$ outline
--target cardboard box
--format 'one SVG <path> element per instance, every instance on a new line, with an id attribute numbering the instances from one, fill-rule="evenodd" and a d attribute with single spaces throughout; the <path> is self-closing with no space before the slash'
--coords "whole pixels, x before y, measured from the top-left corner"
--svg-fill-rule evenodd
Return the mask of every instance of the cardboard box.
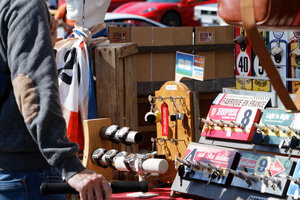
<path id="1" fill-rule="evenodd" d="M 233 35 L 234 37 L 233 27 L 229 26 L 211 26 L 207 27 L 196 27 L 195 30 L 195 44 L 229 44 L 233 43 Z"/>
<path id="2" fill-rule="evenodd" d="M 135 55 L 136 59 L 136 74 L 137 82 L 150 82 L 152 79 L 152 64 L 151 60 L 152 56 L 150 54 L 146 53 L 139 53 Z"/>
<path id="3" fill-rule="evenodd" d="M 205 58 L 204 80 L 222 78 L 230 78 L 234 77 L 234 53 L 232 49 L 225 50 L 207 51 L 197 51 L 194 55 L 204 56 Z M 229 26 L 213 26 L 211 27 L 195 27 L 195 44 L 198 45 L 204 44 L 202 45 L 227 44 L 232 44 L 234 37 L 233 27 Z"/>
<path id="4" fill-rule="evenodd" d="M 157 46 L 158 49 L 161 46 L 188 45 L 193 45 L 193 27 L 154 27 L 131 27 L 131 42 L 137 42 L 139 46 Z M 145 53 L 140 53 L 136 55 L 137 79 L 138 82 L 153 81 L 170 81 L 175 80 L 175 71 L 176 53 L 173 49 L 173 52 L 157 53 L 153 52 Z"/>
<path id="5" fill-rule="evenodd" d="M 121 43 L 130 42 L 130 27 L 114 27 L 110 26 L 108 29 L 109 36 L 108 39 L 109 39 L 111 43 Z"/>
<path id="6" fill-rule="evenodd" d="M 141 27 L 109 27 L 109 38 L 112 43 L 125 41 L 126 42 L 137 42 L 139 47 L 157 47 L 158 51 L 161 46 L 170 46 L 170 52 L 155 52 L 156 48 L 152 52 L 142 53 L 138 53 L 136 56 L 136 74 L 138 82 L 167 81 L 175 80 L 176 58 L 176 53 L 177 49 L 172 48 L 172 46 L 185 45 L 193 45 L 193 41 L 195 40 L 197 44 L 233 44 L 233 28 L 228 26 L 223 26 L 221 27 Z M 196 52 L 196 55 L 205 56 L 205 79 L 228 78 L 234 77 L 234 68 L 233 49 L 223 50 Z M 188 53 L 193 53 L 191 52 L 185 52 L 180 50 L 181 52 Z M 200 38 L 200 33 L 202 34 Z"/>

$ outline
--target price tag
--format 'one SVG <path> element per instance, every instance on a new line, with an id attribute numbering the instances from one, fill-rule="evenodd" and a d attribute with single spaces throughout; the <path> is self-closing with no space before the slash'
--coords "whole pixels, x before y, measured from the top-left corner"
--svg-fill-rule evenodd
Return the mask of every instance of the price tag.
<path id="1" fill-rule="evenodd" d="M 226 133 L 226 137 L 231 137 L 232 132 L 231 129 L 227 129 Z"/>
<path id="2" fill-rule="evenodd" d="M 208 170 L 205 168 L 203 171 L 203 177 L 208 178 L 209 176 Z"/>
<path id="3" fill-rule="evenodd" d="M 295 199 L 299 199 L 299 185 L 297 185 L 297 189 L 295 190 L 293 198 Z"/>
<path id="4" fill-rule="evenodd" d="M 168 122 L 169 122 L 168 116 L 169 116 L 168 110 L 168 106 L 164 101 L 161 106 L 161 115 L 162 131 L 162 136 L 168 136 L 169 126 Z"/>
<path id="5" fill-rule="evenodd" d="M 252 195 L 248 197 L 247 200 L 268 200 L 268 198 L 259 197 L 257 196 L 252 196 Z"/>

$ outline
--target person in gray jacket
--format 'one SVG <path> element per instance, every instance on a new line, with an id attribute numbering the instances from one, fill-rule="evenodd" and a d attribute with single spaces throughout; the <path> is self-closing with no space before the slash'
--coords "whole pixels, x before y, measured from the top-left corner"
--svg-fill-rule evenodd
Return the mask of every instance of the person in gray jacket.
<path id="1" fill-rule="evenodd" d="M 51 39 L 50 29 L 54 34 L 54 40 L 57 23 L 50 16 L 45 1 L 41 0 L 0 0 L 0 24 L 1 28 L 0 37 L 0 196 L 0 200 L 11 199 L 49 199 L 49 196 L 42 196 L 38 190 L 42 182 L 60 182 L 64 179 L 79 192 L 81 199 L 103 199 L 101 187 L 105 193 L 105 199 L 110 199 L 112 191 L 107 181 L 103 176 L 85 168 L 77 157 L 78 145 L 70 142 L 66 135 L 66 125 L 62 113 L 59 98 L 57 73 Z M 59 196 L 53 195 L 52 199 L 66 199 L 65 195 Z"/>

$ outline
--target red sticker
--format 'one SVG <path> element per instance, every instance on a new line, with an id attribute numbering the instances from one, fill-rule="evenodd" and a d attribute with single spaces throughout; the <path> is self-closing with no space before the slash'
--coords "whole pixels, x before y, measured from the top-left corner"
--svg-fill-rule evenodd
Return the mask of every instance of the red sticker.
<path id="1" fill-rule="evenodd" d="M 213 40 L 213 33 L 211 32 L 200 32 L 199 35 L 199 41 L 202 42 L 212 42 Z"/>
<path id="2" fill-rule="evenodd" d="M 168 115 L 169 117 L 168 109 L 168 105 L 164 102 L 161 106 L 161 115 L 162 131 L 162 136 L 168 136 L 169 125 L 168 124 Z"/>

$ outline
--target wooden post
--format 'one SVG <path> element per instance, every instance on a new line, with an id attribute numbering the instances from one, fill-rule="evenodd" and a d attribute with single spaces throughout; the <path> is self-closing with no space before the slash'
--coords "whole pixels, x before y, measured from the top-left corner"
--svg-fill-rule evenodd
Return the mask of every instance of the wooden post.
<path id="1" fill-rule="evenodd" d="M 128 126 L 134 131 L 138 131 L 137 92 L 136 72 L 135 59 L 135 55 L 138 52 L 137 43 L 113 43 L 108 46 L 95 48 L 93 58 L 94 56 L 94 66 L 96 78 L 96 91 L 97 111 L 98 117 L 102 118 L 111 117 L 111 124 L 117 125 L 120 127 Z M 138 145 L 126 146 L 122 144 L 117 145 L 113 143 L 112 147 L 120 151 L 134 152 L 134 153 L 138 152 Z M 114 178 L 118 180 L 118 175 L 116 172 Z"/>

